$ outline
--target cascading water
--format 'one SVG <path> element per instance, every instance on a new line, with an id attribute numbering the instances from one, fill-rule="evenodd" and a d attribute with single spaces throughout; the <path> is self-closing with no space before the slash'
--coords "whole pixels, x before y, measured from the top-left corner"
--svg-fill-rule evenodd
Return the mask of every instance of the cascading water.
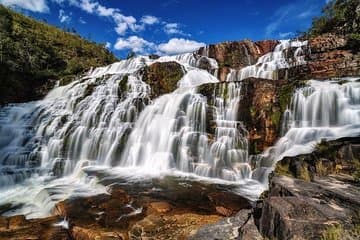
<path id="1" fill-rule="evenodd" d="M 213 134 L 209 134 L 206 129 L 209 124 L 207 114 L 207 98 L 196 92 L 195 88 L 183 87 L 172 93 L 161 97 L 151 106 L 145 109 L 138 120 L 126 146 L 120 165 L 126 167 L 132 166 L 156 173 L 173 169 L 179 170 L 183 172 L 191 172 L 201 176 L 210 177 L 216 177 L 232 181 L 249 178 L 251 172 L 247 157 L 247 133 L 240 123 L 236 121 L 237 106 L 240 100 L 240 84 L 230 83 L 227 89 L 228 96 L 224 99 L 224 88 L 220 90 L 221 96 L 215 97 L 215 110 L 212 117 L 216 126 Z M 186 77 L 181 81 L 186 81 Z"/>
<path id="2" fill-rule="evenodd" d="M 312 80 L 308 82 L 306 86 L 297 90 L 294 94 L 288 109 L 284 114 L 283 126 L 284 136 L 278 140 L 275 146 L 268 149 L 263 155 L 260 168 L 259 167 L 253 177 L 266 182 L 267 178 L 262 172 L 269 172 L 276 162 L 286 156 L 294 156 L 311 152 L 317 143 L 322 140 L 331 140 L 345 137 L 360 136 L 360 82 L 354 79 L 341 79 L 340 85 L 338 81 L 318 81 Z"/>
<path id="3" fill-rule="evenodd" d="M 333 83 L 312 81 L 309 87 L 297 91 L 286 114 L 285 129 L 289 129 L 276 146 L 267 152 L 256 170 L 252 172 L 248 152 L 248 134 L 242 123 L 238 121 L 238 107 L 242 97 L 240 93 L 242 83 L 237 81 L 246 77 L 258 77 L 276 79 L 276 70 L 295 64 L 304 64 L 304 43 L 293 41 L 281 41 L 274 51 L 261 57 L 256 65 L 248 67 L 239 71 L 231 70 L 226 82 L 212 89 L 212 94 L 202 95 L 200 87 L 218 83 L 216 61 L 207 57 L 190 54 L 152 59 L 148 57 L 139 57 L 94 69 L 81 78 L 66 86 L 58 87 L 51 91 L 44 100 L 22 104 L 9 105 L 0 109 L 0 205 L 8 203 L 21 206 L 5 214 L 25 214 L 29 217 L 36 217 L 48 215 L 56 202 L 74 195 L 98 194 L 106 191 L 105 187 L 97 183 L 97 178 L 87 174 L 87 170 L 107 169 L 109 172 L 117 174 L 117 169 L 124 169 L 133 175 L 147 173 L 153 176 L 162 173 L 182 173 L 210 178 L 241 185 L 242 194 L 255 198 L 267 186 L 263 184 L 266 174 L 261 174 L 270 171 L 275 161 L 285 155 L 300 153 L 303 149 L 310 149 L 313 143 L 323 138 L 334 138 L 359 134 L 359 82 L 351 81 L 340 86 Z M 151 90 L 147 84 L 143 82 L 137 72 L 143 67 L 156 62 L 167 62 L 175 61 L 182 65 L 185 75 L 178 83 L 178 89 L 154 100 L 149 99 Z M 199 65 L 206 66 L 206 70 L 198 69 Z M 287 52 L 295 49 L 290 58 Z"/>
<path id="4" fill-rule="evenodd" d="M 56 202 L 72 195 L 85 194 L 95 194 L 106 190 L 102 187 L 96 184 L 96 179 L 86 176 L 82 169 L 92 166 L 109 166 L 117 164 L 128 136 L 139 114 L 151 101 L 148 96 L 151 90 L 147 84 L 143 82 L 136 72 L 141 68 L 156 62 L 175 61 L 182 64 L 187 73 L 179 84 L 183 86 L 191 86 L 197 82 L 218 81 L 204 70 L 197 69 L 198 60 L 192 53 L 170 57 L 164 57 L 154 60 L 147 57 L 141 57 L 135 58 L 92 70 L 85 76 L 66 86 L 56 88 L 48 94 L 44 100 L 25 104 L 10 105 L 0 109 L 0 205 L 10 202 L 14 205 L 24 205 L 20 210 L 6 214 L 25 214 L 29 217 L 36 217 L 48 214 Z M 208 59 L 212 69 L 218 68 L 215 60 Z"/>
<path id="5" fill-rule="evenodd" d="M 296 66 L 301 65 L 306 63 L 305 58 L 306 47 L 308 43 L 307 41 L 280 40 L 280 42 L 275 48 L 273 52 L 270 52 L 262 56 L 258 59 L 256 64 L 248 66 L 243 68 L 238 71 L 232 71 L 229 77 L 230 81 L 242 80 L 251 77 L 276 80 L 279 78 L 278 74 L 278 70 Z"/>

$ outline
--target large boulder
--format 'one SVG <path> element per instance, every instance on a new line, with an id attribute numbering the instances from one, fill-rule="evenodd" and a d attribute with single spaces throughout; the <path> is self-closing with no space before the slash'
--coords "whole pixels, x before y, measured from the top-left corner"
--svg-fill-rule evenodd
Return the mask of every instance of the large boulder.
<path id="1" fill-rule="evenodd" d="M 184 74 L 184 70 L 180 64 L 176 62 L 156 62 L 148 66 L 147 66 L 139 70 L 138 74 L 142 75 L 142 80 L 151 86 L 151 98 L 155 98 L 161 95 L 174 91 L 177 87 L 178 81 L 182 78 Z"/>

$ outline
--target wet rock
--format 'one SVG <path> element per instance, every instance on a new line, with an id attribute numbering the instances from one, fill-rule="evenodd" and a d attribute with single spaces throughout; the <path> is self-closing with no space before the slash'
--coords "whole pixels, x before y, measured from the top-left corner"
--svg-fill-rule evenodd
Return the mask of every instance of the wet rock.
<path id="1" fill-rule="evenodd" d="M 184 71 L 179 63 L 175 62 L 156 62 L 139 70 L 138 74 L 143 76 L 142 80 L 150 85 L 152 91 L 150 97 L 155 98 L 161 95 L 172 92 L 177 88 L 177 84 L 179 80 L 183 77 Z"/>
<path id="2" fill-rule="evenodd" d="M 37 219 L 27 220 L 22 214 L 17 216 L 9 217 L 0 217 L 0 239 L 9 240 L 22 239 L 61 240 L 70 240 L 71 238 L 68 230 L 60 226 L 55 225 L 63 220 L 59 217 L 55 216 L 41 219 Z"/>
<path id="3" fill-rule="evenodd" d="M 88 229 L 80 227 L 75 226 L 72 230 L 72 235 L 74 239 L 88 240 L 92 239 L 101 240 L 123 240 L 127 239 L 125 235 L 121 233 L 115 232 L 108 232 L 105 230 L 102 231 L 97 229 Z"/>
<path id="4" fill-rule="evenodd" d="M 155 60 L 159 58 L 160 58 L 160 56 L 155 54 L 151 54 L 150 56 L 149 54 L 149 58 L 153 60 Z"/>
<path id="5" fill-rule="evenodd" d="M 234 214 L 241 209 L 251 208 L 251 202 L 247 199 L 232 192 L 231 193 L 231 188 L 227 189 L 222 189 L 215 185 L 203 183 L 195 181 L 187 181 L 175 178 L 176 177 L 164 177 L 166 178 L 154 180 L 153 185 L 164 190 L 154 193 L 154 197 L 160 198 L 165 200 L 173 206 L 180 209 L 186 209 L 186 211 L 191 211 L 200 212 L 208 214 L 214 214 L 216 213 L 225 216 L 233 215 Z"/>
<path id="6" fill-rule="evenodd" d="M 279 80 L 275 81 L 271 80 L 253 78 L 243 79 L 241 91 L 242 100 L 239 106 L 238 116 L 239 120 L 244 122 L 246 128 L 249 132 L 250 148 L 250 153 L 255 154 L 259 153 L 275 143 L 279 136 L 281 128 L 281 117 L 291 99 L 292 94 L 296 87 L 296 83 L 290 83 L 286 81 Z"/>
<path id="7" fill-rule="evenodd" d="M 90 225 L 95 223 L 100 228 L 110 228 L 115 227 L 125 229 L 128 227 L 130 221 L 141 217 L 143 213 L 142 208 L 123 190 L 119 188 L 113 188 L 110 192 L 110 194 L 102 194 L 94 196 L 74 199 L 69 199 L 61 202 L 56 205 L 56 213 L 68 219 L 74 225 L 86 228 Z"/>
<path id="8" fill-rule="evenodd" d="M 246 208 L 251 208 L 249 201 L 242 197 L 234 194 L 229 194 L 226 192 L 222 192 L 218 191 L 220 192 L 214 192 L 209 194 L 208 197 L 210 200 L 215 206 L 216 212 L 224 216 L 230 216 L 234 214 L 240 210 Z"/>
<path id="9" fill-rule="evenodd" d="M 256 154 L 261 152 L 270 146 L 274 145 L 279 136 L 281 128 L 281 118 L 289 103 L 295 89 L 303 84 L 301 81 L 294 82 L 290 82 L 283 80 L 272 80 L 256 78 L 248 78 L 241 81 L 241 101 L 239 102 L 238 115 L 238 119 L 243 122 L 246 128 L 249 133 L 250 151 L 251 154 Z M 215 104 L 211 101 L 215 92 L 220 89 L 224 89 L 226 93 L 228 82 L 222 82 L 218 83 L 214 83 L 204 84 L 198 87 L 198 92 L 207 97 L 208 101 L 208 110 Z M 212 126 L 212 122 L 211 122 L 213 114 L 209 111 L 207 126 Z M 208 133 L 212 133 L 209 127 Z"/>
<path id="10" fill-rule="evenodd" d="M 197 60 L 197 67 L 201 69 L 206 70 L 209 72 L 211 72 L 212 68 L 212 66 L 208 58 L 203 56 L 201 57 Z"/>
<path id="11" fill-rule="evenodd" d="M 22 226 L 26 225 L 27 221 L 28 220 L 26 220 L 24 215 L 17 215 L 19 216 L 14 216 L 9 218 L 8 221 L 8 228 L 11 229 L 15 229 L 20 227 L 24 227 Z"/>
<path id="12" fill-rule="evenodd" d="M 137 222 L 129 231 L 129 239 L 165 239 L 186 239 L 195 233 L 197 229 L 203 225 L 212 223 L 218 221 L 221 217 L 214 215 L 202 215 L 190 213 L 185 213 L 183 214 L 179 214 L 168 216 L 164 216 L 150 215 L 145 218 L 141 221 Z"/>
<path id="13" fill-rule="evenodd" d="M 172 207 L 169 203 L 165 202 L 152 202 L 151 204 L 150 202 L 150 207 L 156 211 L 156 212 L 161 213 L 166 213 L 170 211 L 171 211 Z"/>

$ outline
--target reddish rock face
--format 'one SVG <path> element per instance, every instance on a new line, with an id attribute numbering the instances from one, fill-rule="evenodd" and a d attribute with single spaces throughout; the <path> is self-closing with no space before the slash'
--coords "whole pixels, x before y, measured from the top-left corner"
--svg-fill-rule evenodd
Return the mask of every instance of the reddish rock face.
<path id="1" fill-rule="evenodd" d="M 249 40 L 242 40 L 244 41 L 230 42 L 225 42 L 208 46 L 206 49 L 204 48 L 199 49 L 198 54 L 202 55 L 206 55 L 208 57 L 216 59 L 218 63 L 220 68 L 225 67 L 229 67 L 235 69 L 239 69 L 256 63 L 257 59 L 261 56 L 273 50 L 276 45 L 277 45 L 278 41 L 274 40 L 267 40 L 263 41 L 253 42 Z"/>
<path id="2" fill-rule="evenodd" d="M 288 72 L 288 78 L 291 80 L 316 79 L 326 79 L 338 77 L 353 76 L 360 76 L 360 53 L 354 51 L 348 47 L 348 39 L 345 37 L 332 34 L 325 34 L 316 37 L 309 40 L 309 46 L 310 50 L 307 54 L 306 58 L 307 64 L 293 67 L 287 70 L 281 70 Z"/>
<path id="3" fill-rule="evenodd" d="M 261 40 L 263 41 L 258 41 L 254 43 L 261 49 L 261 54 L 263 55 L 273 51 L 275 47 L 279 42 L 280 41 L 272 40 Z"/>
<path id="4" fill-rule="evenodd" d="M 282 80 L 271 80 L 252 78 L 242 80 L 244 81 L 241 90 L 241 95 L 244 96 L 240 103 L 238 116 L 241 121 L 243 121 L 249 133 L 250 147 L 250 153 L 258 153 L 273 145 L 279 137 L 280 129 L 280 125 L 282 113 L 285 109 L 289 101 L 292 94 L 292 84 Z"/>

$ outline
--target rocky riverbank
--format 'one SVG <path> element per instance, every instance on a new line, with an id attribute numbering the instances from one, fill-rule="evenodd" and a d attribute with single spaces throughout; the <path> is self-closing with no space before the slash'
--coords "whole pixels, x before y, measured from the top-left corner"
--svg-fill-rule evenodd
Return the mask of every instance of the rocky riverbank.
<path id="1" fill-rule="evenodd" d="M 360 205 L 359 163 L 360 155 L 360 138 L 347 138 L 328 142 L 323 142 L 316 146 L 316 150 L 312 153 L 294 157 L 288 157 L 277 163 L 275 171 L 270 177 L 269 190 L 265 192 L 252 210 L 241 210 L 235 216 L 224 219 L 214 224 L 204 226 L 194 235 L 193 239 L 314 239 L 334 240 L 339 239 L 358 239 L 360 235 L 360 217 L 359 213 Z"/>
<path id="2" fill-rule="evenodd" d="M 58 203 L 54 210 L 54 216 L 42 219 L 27 220 L 24 216 L 0 217 L 0 239 L 113 239 L 186 239 L 195 234 L 201 226 L 214 223 L 227 216 L 232 216 L 242 209 L 251 209 L 251 203 L 246 199 L 233 193 L 230 186 L 224 186 L 195 181 L 180 179 L 173 177 L 166 177 L 162 179 L 155 179 L 149 182 L 126 184 L 122 179 L 116 179 L 116 185 L 109 182 L 104 182 L 108 187 L 108 194 L 103 194 L 90 197 L 84 197 L 72 198 Z"/>

